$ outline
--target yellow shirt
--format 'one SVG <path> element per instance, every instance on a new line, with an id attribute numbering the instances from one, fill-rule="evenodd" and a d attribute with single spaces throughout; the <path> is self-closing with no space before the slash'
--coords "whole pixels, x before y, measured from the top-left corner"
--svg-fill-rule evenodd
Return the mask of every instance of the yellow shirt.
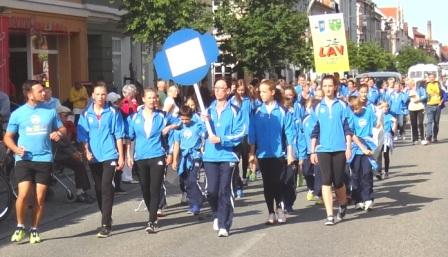
<path id="1" fill-rule="evenodd" d="M 76 88 L 72 87 L 70 90 L 69 100 L 73 103 L 73 108 L 76 108 L 83 109 L 86 107 L 88 98 L 87 91 L 85 87 L 83 85 L 78 91 Z"/>
<path id="2" fill-rule="evenodd" d="M 441 101 L 441 94 L 439 85 L 437 81 L 435 81 L 431 83 L 431 82 L 427 84 L 426 89 L 427 94 L 428 98 L 427 104 L 430 105 L 440 105 Z"/>

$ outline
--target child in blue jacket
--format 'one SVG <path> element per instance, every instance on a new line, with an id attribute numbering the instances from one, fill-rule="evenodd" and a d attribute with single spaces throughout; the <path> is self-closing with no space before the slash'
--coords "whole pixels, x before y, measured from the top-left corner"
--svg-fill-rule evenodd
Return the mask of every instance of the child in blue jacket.
<path id="1" fill-rule="evenodd" d="M 405 110 L 407 110 L 407 105 L 409 98 L 409 94 L 402 91 L 402 87 L 399 82 L 395 82 L 393 91 L 390 95 L 388 100 L 390 108 L 390 113 L 397 119 L 398 125 L 399 135 L 395 136 L 394 140 L 397 140 L 400 136 L 404 141 L 405 127 L 405 117 L 406 113 Z"/>
<path id="2" fill-rule="evenodd" d="M 198 183 L 198 179 L 199 170 L 202 164 L 202 157 L 201 148 L 205 132 L 205 129 L 202 121 L 192 121 L 193 111 L 187 106 L 182 106 L 179 112 L 180 120 L 181 118 L 182 125 L 179 129 L 174 131 L 173 161 L 172 168 L 178 172 L 180 179 L 184 182 L 186 191 L 190 206 L 189 212 L 195 215 L 199 214 L 202 204 L 203 195 Z"/>

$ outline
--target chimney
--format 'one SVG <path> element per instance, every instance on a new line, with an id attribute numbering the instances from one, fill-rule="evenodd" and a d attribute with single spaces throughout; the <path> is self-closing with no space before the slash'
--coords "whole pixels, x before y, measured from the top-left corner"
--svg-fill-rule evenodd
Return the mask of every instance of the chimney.
<path id="1" fill-rule="evenodd" d="M 432 28 L 431 21 L 428 21 L 427 24 L 427 39 L 431 41 L 432 39 Z"/>

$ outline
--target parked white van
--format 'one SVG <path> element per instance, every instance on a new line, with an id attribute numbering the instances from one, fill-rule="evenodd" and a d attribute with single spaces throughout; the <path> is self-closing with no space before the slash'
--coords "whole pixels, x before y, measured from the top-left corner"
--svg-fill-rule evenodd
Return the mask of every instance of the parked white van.
<path id="1" fill-rule="evenodd" d="M 411 66 L 408 70 L 408 78 L 412 79 L 417 82 L 420 81 L 426 80 L 428 74 L 434 73 L 436 76 L 436 80 L 439 80 L 441 74 L 441 70 L 439 66 L 432 64 L 418 64 Z"/>

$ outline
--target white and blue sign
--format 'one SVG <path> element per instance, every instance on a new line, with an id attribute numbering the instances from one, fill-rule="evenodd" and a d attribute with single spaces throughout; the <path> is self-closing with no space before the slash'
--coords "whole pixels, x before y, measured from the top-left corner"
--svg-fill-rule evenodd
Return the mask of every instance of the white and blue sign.
<path id="1" fill-rule="evenodd" d="M 161 51 L 157 53 L 154 62 L 155 68 L 158 76 L 165 80 L 172 80 L 178 84 L 183 85 L 192 85 L 201 81 L 207 74 L 212 63 L 217 61 L 217 59 L 219 52 L 217 44 L 213 36 L 209 33 L 201 34 L 195 30 L 186 28 L 175 32 L 168 37 Z"/>

